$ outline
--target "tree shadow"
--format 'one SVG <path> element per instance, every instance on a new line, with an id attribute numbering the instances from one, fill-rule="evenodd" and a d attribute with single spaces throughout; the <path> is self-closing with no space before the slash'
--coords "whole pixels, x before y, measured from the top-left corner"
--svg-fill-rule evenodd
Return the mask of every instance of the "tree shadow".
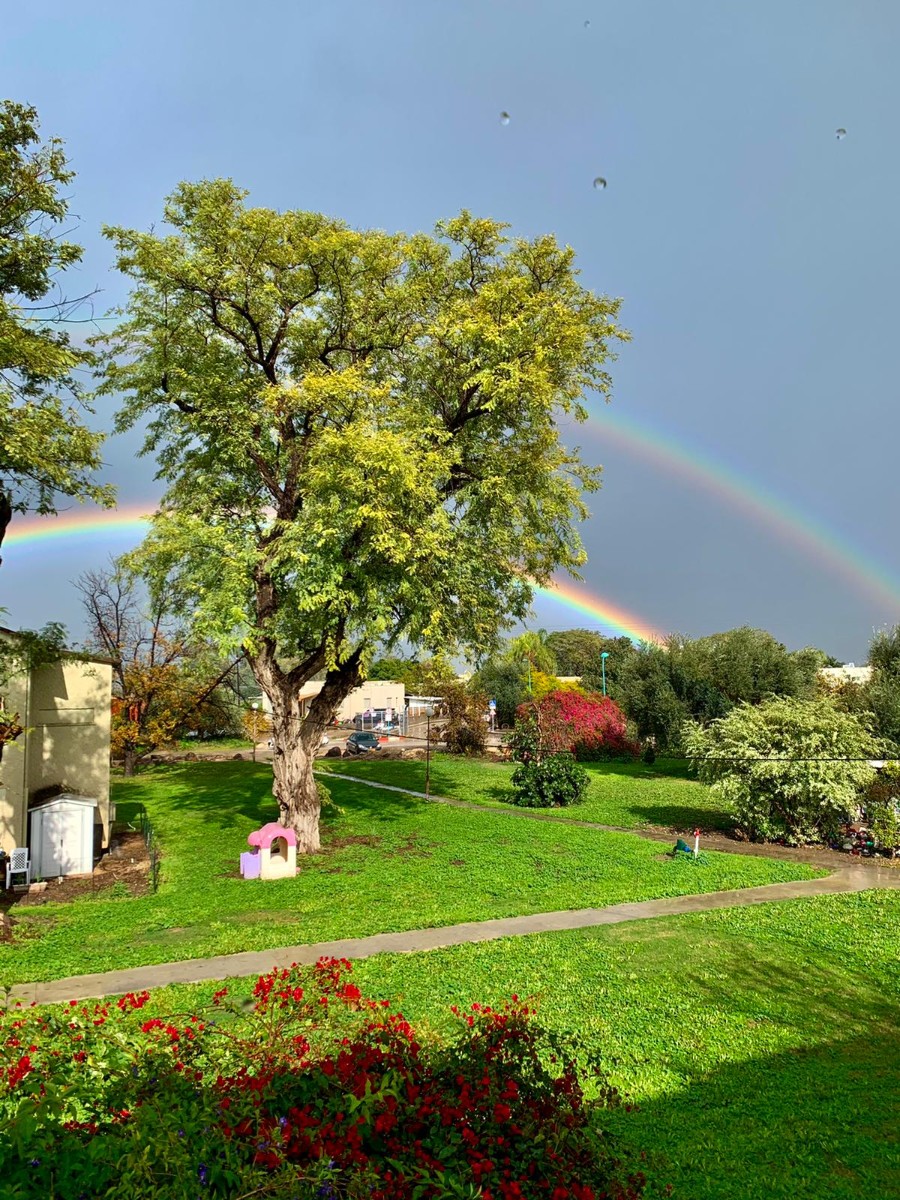
<path id="1" fill-rule="evenodd" d="M 794 965 L 748 960 L 736 948 L 731 963 L 711 976 L 686 966 L 692 987 L 712 1004 L 745 1017 L 747 1030 L 784 1032 L 802 1005 L 802 1029 L 787 1036 L 798 1045 L 710 1070 L 692 1070 L 688 1051 L 679 1066 L 686 1083 L 676 1091 L 639 1104 L 637 1111 L 597 1114 L 603 1126 L 649 1158 L 643 1166 L 653 1183 L 649 1196 L 662 1195 L 665 1184 L 672 1184 L 674 1200 L 854 1200 L 858 1197 L 900 1198 L 900 1006 L 860 972 L 848 987 L 847 973 L 810 963 Z M 837 1031 L 837 1035 L 810 1045 L 818 1030 Z M 704 1031 L 701 1025 L 696 1030 L 698 1060 L 702 1059 Z"/>
<path id="2" fill-rule="evenodd" d="M 629 804 L 628 811 L 642 824 L 660 826 L 679 833 L 690 832 L 699 827 L 703 831 L 716 831 L 730 834 L 734 828 L 734 820 L 722 810 L 667 803 L 657 804 Z"/>

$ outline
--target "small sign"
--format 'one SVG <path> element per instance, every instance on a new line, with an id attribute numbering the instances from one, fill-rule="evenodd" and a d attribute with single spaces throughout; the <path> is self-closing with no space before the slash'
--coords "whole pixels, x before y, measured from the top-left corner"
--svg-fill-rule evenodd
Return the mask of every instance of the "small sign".
<path id="1" fill-rule="evenodd" d="M 495 699 L 490 699 L 489 702 L 489 709 L 496 710 L 497 705 Z"/>

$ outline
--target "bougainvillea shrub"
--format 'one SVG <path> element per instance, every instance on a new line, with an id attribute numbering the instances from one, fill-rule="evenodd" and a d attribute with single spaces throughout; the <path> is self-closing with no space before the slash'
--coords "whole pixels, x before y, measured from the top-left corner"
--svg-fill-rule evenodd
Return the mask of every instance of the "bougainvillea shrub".
<path id="1" fill-rule="evenodd" d="M 537 705 L 546 727 L 563 730 L 560 749 L 570 750 L 580 760 L 625 756 L 636 757 L 640 747 L 627 736 L 625 715 L 615 702 L 608 697 L 568 690 L 558 690 L 543 698 Z M 520 707 L 520 715 L 527 708 L 536 707 L 532 705 Z"/>
<path id="2" fill-rule="evenodd" d="M 584 1097 L 585 1072 L 569 1041 L 541 1030 L 528 1006 L 515 997 L 499 1011 L 473 1003 L 468 1012 L 454 1010 L 460 1033 L 450 1042 L 419 1034 L 390 1004 L 362 998 L 345 960 L 323 959 L 314 968 L 279 969 L 257 979 L 250 1008 L 230 1004 L 224 988 L 203 1012 L 154 1017 L 146 992 L 103 1003 L 76 1002 L 53 1008 L 14 1008 L 0 1018 L 0 1183 L 4 1200 L 86 1200 L 99 1196 L 187 1200 L 205 1197 L 316 1197 L 324 1200 L 450 1198 L 580 1200 L 635 1200 L 643 1190 L 642 1176 L 626 1174 L 599 1128 L 598 1113 L 619 1099 L 595 1064 L 591 1104 Z"/>

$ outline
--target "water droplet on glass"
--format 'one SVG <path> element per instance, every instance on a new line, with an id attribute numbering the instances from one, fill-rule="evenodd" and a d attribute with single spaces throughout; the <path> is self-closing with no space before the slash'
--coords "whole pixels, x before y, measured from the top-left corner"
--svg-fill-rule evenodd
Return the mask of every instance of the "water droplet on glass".
<path id="1" fill-rule="evenodd" d="M 604 190 L 607 186 L 607 182 L 605 178 L 599 176 L 594 178 L 593 183 L 593 188 L 596 190 Z"/>
<path id="2" fill-rule="evenodd" d="M 591 23 L 589 19 L 584 20 L 584 28 L 586 29 L 590 27 Z"/>
<path id="3" fill-rule="evenodd" d="M 508 112 L 502 111 L 500 114 L 500 123 L 505 126 L 509 124 L 510 120 L 510 116 Z"/>
<path id="4" fill-rule="evenodd" d="M 845 137 L 847 132 L 845 128 L 841 127 L 836 130 L 836 136 L 837 140 L 841 140 Z"/>

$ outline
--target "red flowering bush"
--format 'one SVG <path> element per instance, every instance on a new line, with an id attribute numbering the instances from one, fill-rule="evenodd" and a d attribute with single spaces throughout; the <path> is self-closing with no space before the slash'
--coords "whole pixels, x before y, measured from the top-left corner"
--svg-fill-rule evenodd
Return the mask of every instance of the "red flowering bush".
<path id="1" fill-rule="evenodd" d="M 562 731 L 558 739 L 563 743 L 559 748 L 569 750 L 580 760 L 625 756 L 637 757 L 640 747 L 627 736 L 625 715 L 615 702 L 608 697 L 571 691 L 559 690 L 545 697 L 537 706 L 547 727 Z M 520 714 L 528 707 L 521 706 Z"/>
<path id="2" fill-rule="evenodd" d="M 147 1017 L 148 992 L 105 1003 L 11 1010 L 0 1018 L 0 1178 L 8 1200 L 85 1200 L 101 1195 L 176 1200 L 246 1195 L 320 1198 L 326 1200 L 476 1197 L 488 1200 L 639 1198 L 644 1183 L 640 1175 L 624 1177 L 595 1121 L 595 1110 L 619 1099 L 595 1066 L 597 1100 L 585 1102 L 582 1071 L 569 1042 L 542 1031 L 516 996 L 500 1012 L 474 1004 L 466 1014 L 455 1009 L 461 1032 L 450 1044 L 419 1036 L 402 1014 L 362 996 L 350 979 L 350 963 L 331 959 L 310 968 L 280 969 L 258 978 L 250 1011 L 229 1004 L 223 988 L 203 1015 Z"/>

